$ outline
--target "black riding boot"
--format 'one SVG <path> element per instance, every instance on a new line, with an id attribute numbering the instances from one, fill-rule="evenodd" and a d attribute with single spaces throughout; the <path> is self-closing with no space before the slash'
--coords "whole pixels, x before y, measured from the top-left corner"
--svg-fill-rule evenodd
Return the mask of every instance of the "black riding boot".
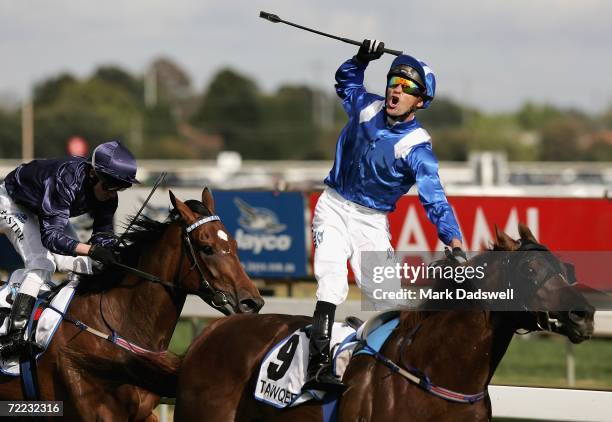
<path id="1" fill-rule="evenodd" d="M 336 306 L 328 302 L 318 301 L 315 309 L 310 336 L 309 349 L 309 362 L 307 372 L 307 380 L 301 391 L 312 390 L 320 390 L 332 393 L 341 394 L 347 387 L 337 378 L 332 374 L 332 366 L 330 356 L 330 348 L 331 332 L 334 321 L 335 310 Z"/>
<path id="2" fill-rule="evenodd" d="M 9 319 L 9 325 L 7 335 L 0 340 L 0 356 L 5 359 L 20 353 L 24 350 L 28 343 L 24 338 L 25 331 L 36 300 L 36 298 L 23 293 L 18 293 L 14 301 Z"/>

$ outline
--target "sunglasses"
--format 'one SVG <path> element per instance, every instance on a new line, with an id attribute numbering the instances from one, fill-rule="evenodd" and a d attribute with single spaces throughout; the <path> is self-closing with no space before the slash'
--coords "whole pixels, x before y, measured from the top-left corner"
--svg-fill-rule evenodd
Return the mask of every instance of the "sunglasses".
<path id="1" fill-rule="evenodd" d="M 401 85 L 403 92 L 414 96 L 422 96 L 422 92 L 420 86 L 412 80 L 403 78 L 398 76 L 393 76 L 389 79 L 387 87 L 392 89 L 399 85 Z"/>
<path id="2" fill-rule="evenodd" d="M 108 176 L 99 172 L 95 172 L 102 185 L 102 188 L 107 191 L 112 192 L 124 191 L 125 190 L 132 186 L 131 184 Z"/>

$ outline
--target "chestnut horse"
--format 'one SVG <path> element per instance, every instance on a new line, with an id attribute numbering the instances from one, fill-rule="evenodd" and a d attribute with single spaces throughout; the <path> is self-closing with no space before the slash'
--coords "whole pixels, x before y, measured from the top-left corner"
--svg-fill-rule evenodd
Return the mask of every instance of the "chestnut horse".
<path id="1" fill-rule="evenodd" d="M 189 200 L 183 203 L 170 192 L 173 208 L 167 221 L 162 223 L 141 216 L 133 222 L 134 230 L 125 236 L 126 244 L 119 247 L 121 263 L 133 267 L 154 277 L 112 268 L 95 275 L 83 276 L 67 312 L 67 319 L 77 320 L 104 334 L 116 333 L 132 345 L 129 351 L 91 333 L 64 319 L 47 350 L 38 361 L 38 377 L 41 400 L 61 400 L 64 404 L 64 420 L 87 421 L 156 420 L 153 410 L 159 400 L 159 395 L 175 395 L 178 359 L 166 351 L 188 293 L 197 294 L 209 303 L 229 313 L 257 312 L 264 303 L 257 289 L 244 271 L 237 255 L 237 245 L 215 213 L 214 201 L 207 187 L 202 193 L 202 201 Z M 0 383 L 0 399 L 5 400 L 23 400 L 19 377 L 2 377 Z M 219 302 L 219 298 L 227 300 L 227 307 Z"/>
<path id="2" fill-rule="evenodd" d="M 381 360 L 369 355 L 357 355 L 352 358 L 342 380 L 348 387 L 340 399 L 337 420 L 346 422 L 395 421 L 491 421 L 491 404 L 487 393 L 487 387 L 515 332 L 520 329 L 553 331 L 566 336 L 575 343 L 588 339 L 592 335 L 594 312 L 579 292 L 571 288 L 566 280 L 566 267 L 536 240 L 526 227 L 520 225 L 521 241 L 517 242 L 497 229 L 494 250 L 478 254 L 470 263 L 480 265 L 487 262 L 485 286 L 502 291 L 509 285 L 526 287 L 533 290 L 521 311 L 461 310 L 401 312 L 399 324 L 381 350 Z M 215 422 L 244 421 L 322 421 L 322 406 L 315 402 L 281 410 L 254 400 L 253 394 L 261 360 L 272 346 L 310 321 L 309 317 L 284 315 L 238 315 L 218 320 L 204 331 L 190 346 L 181 365 L 174 421 L 206 420 Z M 434 395 L 439 389 L 428 391 L 400 374 L 397 367 L 445 389 L 447 399 Z M 454 391 L 470 397 L 471 403 L 452 402 L 448 398 Z M 532 249 L 542 253 L 531 254 Z M 527 251 L 513 254 L 509 251 Z"/>

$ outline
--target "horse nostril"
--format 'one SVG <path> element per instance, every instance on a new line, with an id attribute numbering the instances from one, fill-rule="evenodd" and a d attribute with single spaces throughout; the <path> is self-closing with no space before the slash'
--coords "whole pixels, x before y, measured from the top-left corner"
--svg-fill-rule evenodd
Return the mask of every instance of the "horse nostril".
<path id="1" fill-rule="evenodd" d="M 255 298 L 244 299 L 240 300 L 239 304 L 239 308 L 242 312 L 247 313 L 255 313 L 259 311 L 264 304 L 263 299 Z"/>

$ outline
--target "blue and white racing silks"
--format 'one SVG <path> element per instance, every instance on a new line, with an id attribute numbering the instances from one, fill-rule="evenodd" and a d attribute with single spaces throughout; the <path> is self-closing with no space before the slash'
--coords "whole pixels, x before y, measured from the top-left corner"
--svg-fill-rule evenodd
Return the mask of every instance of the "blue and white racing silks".
<path id="1" fill-rule="evenodd" d="M 334 164 L 325 182 L 346 199 L 363 206 L 380 211 L 389 212 L 394 210 L 396 202 L 416 183 L 420 199 L 430 220 L 437 228 L 439 238 L 447 245 L 453 238 L 462 239 L 453 211 L 447 200 L 438 175 L 438 161 L 432 150 L 430 134 L 415 120 L 388 125 L 385 110 L 385 98 L 366 92 L 363 83 L 366 66 L 351 58 L 341 65 L 336 74 L 336 92 L 343 101 L 343 105 L 349 119 L 338 139 Z"/>

